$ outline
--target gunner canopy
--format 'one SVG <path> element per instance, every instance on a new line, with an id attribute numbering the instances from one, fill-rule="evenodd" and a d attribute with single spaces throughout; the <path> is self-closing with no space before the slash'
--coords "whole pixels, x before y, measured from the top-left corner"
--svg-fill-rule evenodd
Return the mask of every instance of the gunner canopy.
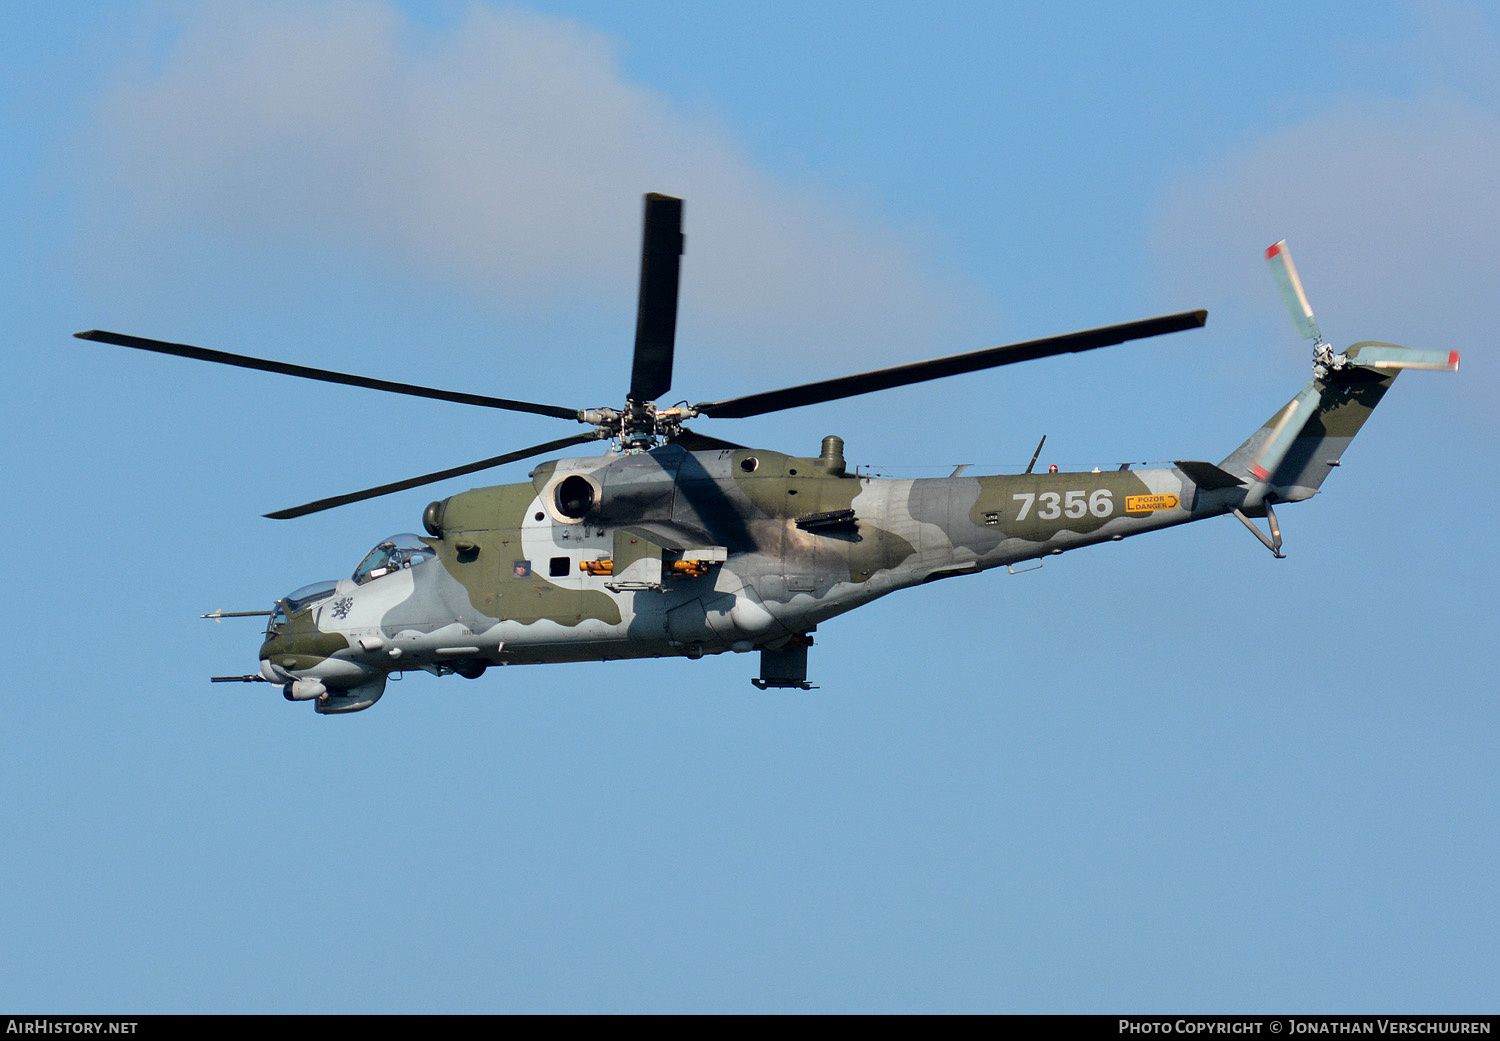
<path id="1" fill-rule="evenodd" d="M 268 638 L 278 635 L 284 631 L 290 616 L 298 613 L 332 596 L 338 584 L 334 581 L 324 581 L 301 587 L 277 602 L 273 610 L 266 632 Z"/>

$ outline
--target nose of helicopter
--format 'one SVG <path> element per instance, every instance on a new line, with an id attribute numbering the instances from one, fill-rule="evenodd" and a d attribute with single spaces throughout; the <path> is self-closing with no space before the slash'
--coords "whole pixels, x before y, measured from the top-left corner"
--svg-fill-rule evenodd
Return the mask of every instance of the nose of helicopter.
<path id="1" fill-rule="evenodd" d="M 324 662 L 329 649 L 319 637 L 311 616 L 295 599 L 295 593 L 293 598 L 278 602 L 259 650 L 260 675 L 269 682 L 282 685 L 294 682 Z"/>

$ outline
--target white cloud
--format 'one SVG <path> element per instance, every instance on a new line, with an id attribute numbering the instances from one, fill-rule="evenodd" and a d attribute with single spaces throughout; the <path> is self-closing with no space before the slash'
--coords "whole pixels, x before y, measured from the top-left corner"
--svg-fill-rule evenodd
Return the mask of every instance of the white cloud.
<path id="1" fill-rule="evenodd" d="M 709 118 L 685 116 L 665 97 L 623 76 L 613 41 L 577 23 L 517 10 L 471 6 L 456 26 L 440 30 L 416 27 L 385 2 L 192 7 L 165 61 L 115 88 L 101 105 L 96 152 L 102 163 L 100 220 L 285 249 L 308 245 L 372 256 L 400 271 L 467 286 L 510 307 L 555 308 L 574 298 L 634 301 L 641 193 L 656 189 L 688 199 L 684 308 L 742 350 L 801 351 L 822 342 L 902 359 L 955 349 L 945 333 L 988 308 L 977 291 L 957 290 L 913 259 L 920 246 L 824 191 L 780 182 L 750 161 L 725 128 Z M 825 371 L 865 366 L 832 360 Z"/>
<path id="2" fill-rule="evenodd" d="M 1245 350 L 1264 359 L 1261 333 L 1288 354 L 1305 355 L 1261 259 L 1264 246 L 1288 238 L 1325 336 L 1341 346 L 1360 339 L 1385 339 L 1420 347 L 1459 349 L 1465 357 L 1455 397 L 1474 404 L 1492 397 L 1497 383 L 1491 345 L 1500 320 L 1500 196 L 1494 181 L 1500 163 L 1500 95 L 1490 88 L 1500 80 L 1500 40 L 1470 8 L 1434 4 L 1412 49 L 1431 71 L 1430 82 L 1410 98 L 1338 98 L 1302 122 L 1250 141 L 1213 165 L 1180 177 L 1157 212 L 1154 253 L 1169 284 L 1207 289 L 1216 327 L 1254 330 Z M 1257 364 L 1242 355 L 1225 358 L 1225 365 Z"/>
<path id="3" fill-rule="evenodd" d="M 1207 171 L 1178 183 L 1160 217 L 1158 249 L 1184 271 L 1224 271 L 1229 255 L 1259 261 L 1257 248 L 1288 236 L 1296 254 L 1321 254 L 1318 271 L 1302 273 L 1318 283 L 1309 290 L 1343 296 L 1362 310 L 1420 306 L 1426 312 L 1464 303 L 1493 308 L 1490 289 L 1500 256 L 1500 198 L 1494 190 L 1493 172 L 1500 167 L 1500 116 L 1460 98 L 1448 96 L 1405 102 L 1348 102 L 1305 124 L 1266 137 Z"/>

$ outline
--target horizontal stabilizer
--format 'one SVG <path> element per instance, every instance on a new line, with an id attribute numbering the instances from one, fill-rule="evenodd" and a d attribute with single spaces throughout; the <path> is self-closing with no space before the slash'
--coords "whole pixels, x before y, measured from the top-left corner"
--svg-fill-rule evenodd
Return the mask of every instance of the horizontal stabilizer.
<path id="1" fill-rule="evenodd" d="M 1358 366 L 1384 371 L 1407 369 L 1421 369 L 1443 371 L 1457 371 L 1459 367 L 1459 351 L 1413 349 L 1393 344 L 1373 341 L 1365 341 L 1353 345 L 1344 352 L 1349 361 Z"/>
<path id="2" fill-rule="evenodd" d="M 1243 487 L 1246 482 L 1209 462 L 1188 460 L 1174 461 L 1174 465 L 1201 489 L 1208 491 L 1232 487 Z"/>

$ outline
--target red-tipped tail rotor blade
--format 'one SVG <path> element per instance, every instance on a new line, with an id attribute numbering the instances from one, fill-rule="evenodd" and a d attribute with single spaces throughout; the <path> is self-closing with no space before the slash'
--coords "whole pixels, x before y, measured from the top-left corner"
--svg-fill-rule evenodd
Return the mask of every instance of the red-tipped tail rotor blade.
<path id="1" fill-rule="evenodd" d="M 1269 247 L 1265 255 L 1288 311 L 1302 336 L 1322 343 L 1322 336 L 1286 243 L 1283 239 Z"/>
<path id="2" fill-rule="evenodd" d="M 1317 382 L 1309 382 L 1305 388 L 1285 407 L 1276 419 L 1269 437 L 1248 469 L 1256 481 L 1267 482 L 1281 464 L 1293 443 L 1315 411 L 1321 397 Z"/>
<path id="3" fill-rule="evenodd" d="M 1352 345 L 1345 353 L 1350 362 L 1358 366 L 1384 371 L 1407 369 L 1446 371 L 1457 371 L 1459 367 L 1459 352 L 1455 350 L 1430 350 L 1414 349 L 1388 343 L 1369 341 Z"/>

